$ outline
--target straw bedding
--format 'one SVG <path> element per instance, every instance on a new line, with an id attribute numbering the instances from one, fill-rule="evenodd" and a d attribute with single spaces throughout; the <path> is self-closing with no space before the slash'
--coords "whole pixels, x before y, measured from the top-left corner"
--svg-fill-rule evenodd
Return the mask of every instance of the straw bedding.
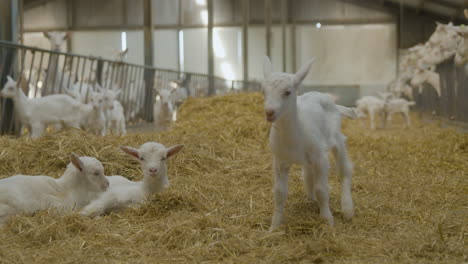
<path id="1" fill-rule="evenodd" d="M 170 189 L 154 196 L 140 208 L 132 208 L 95 219 L 84 218 L 74 213 L 60 216 L 54 211 L 37 212 L 34 216 L 16 216 L 0 232 L 0 263 L 249 263 L 462 263 L 467 261 L 467 222 L 468 216 L 467 183 L 468 161 L 468 135 L 449 129 L 442 129 L 433 124 L 426 124 L 414 119 L 412 129 L 402 129 L 403 121 L 395 117 L 396 123 L 392 129 L 372 131 L 362 128 L 358 121 L 344 120 L 343 131 L 348 137 L 349 152 L 355 166 L 353 188 L 356 214 L 352 221 L 345 221 L 341 214 L 339 205 L 340 189 L 333 163 L 330 177 L 331 207 L 337 224 L 332 228 L 319 219 L 317 205 L 306 200 L 299 168 L 291 170 L 285 227 L 274 233 L 267 233 L 273 208 L 271 188 L 271 156 L 267 143 L 268 125 L 262 114 L 262 98 L 260 94 L 240 94 L 204 99 L 189 99 L 180 110 L 179 119 L 172 131 L 160 134 L 148 132 L 132 133 L 124 137 L 109 136 L 95 137 L 76 130 L 48 134 L 37 140 L 0 137 L 0 178 L 16 174 L 42 174 L 59 177 L 63 171 L 71 152 L 96 157 L 103 162 L 107 175 L 120 174 L 135 180 L 142 179 L 137 163 L 118 150 L 119 145 L 138 146 L 147 141 L 157 141 L 167 145 L 184 143 L 187 147 L 171 160 L 169 166 Z"/>

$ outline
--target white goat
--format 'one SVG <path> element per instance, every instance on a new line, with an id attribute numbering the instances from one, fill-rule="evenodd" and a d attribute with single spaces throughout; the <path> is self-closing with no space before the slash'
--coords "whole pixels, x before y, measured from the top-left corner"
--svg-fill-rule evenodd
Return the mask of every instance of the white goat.
<path id="1" fill-rule="evenodd" d="M 284 209 L 288 191 L 288 173 L 292 164 L 298 164 L 303 166 L 302 171 L 308 198 L 313 200 L 317 199 L 320 207 L 320 214 L 331 226 L 335 223 L 329 207 L 328 174 L 329 165 L 328 152 L 331 148 L 336 160 L 342 184 L 341 206 L 345 217 L 349 219 L 354 213 L 351 192 L 352 164 L 346 151 L 345 137 L 341 132 L 341 114 L 340 109 L 345 109 L 345 107 L 338 108 L 333 102 L 330 96 L 315 92 L 306 93 L 300 96 L 296 96 L 296 91 L 310 69 L 312 61 L 303 66 L 297 73 L 292 74 L 272 72 L 272 64 L 266 55 L 263 63 L 264 79 L 263 86 L 265 98 L 265 112 L 267 121 L 272 123 L 269 139 L 270 147 L 273 153 L 274 189 L 274 210 L 270 232 L 282 224 Z"/>
<path id="2" fill-rule="evenodd" d="M 125 120 L 124 111 L 123 107 L 120 102 L 116 100 L 117 96 L 122 91 L 115 89 L 115 86 L 114 89 L 110 89 L 106 88 L 101 90 L 103 92 L 104 112 L 107 125 L 106 126 L 108 131 L 116 133 L 121 136 L 126 135 L 126 127 Z"/>
<path id="3" fill-rule="evenodd" d="M 63 210 L 70 210 L 82 208 L 92 200 L 96 199 L 101 193 L 107 190 L 109 183 L 107 179 L 104 175 L 104 169 L 101 163 L 97 159 L 90 157 L 79 157 L 71 153 L 70 162 L 61 178 L 56 179 L 46 176 L 17 175 L 4 179 L 0 179 L 0 225 L 4 224 L 11 215 L 22 213 L 32 214 L 37 211 L 52 208 Z"/>
<path id="4" fill-rule="evenodd" d="M 372 130 L 375 130 L 375 116 L 378 115 L 376 116 L 383 114 L 384 109 L 385 105 L 384 100 L 378 98 L 373 96 L 364 96 L 356 101 L 356 109 L 357 107 L 359 117 L 361 118 L 365 117 L 366 114 L 368 114 L 370 119 L 370 126 Z"/>
<path id="5" fill-rule="evenodd" d="M 162 131 L 170 129 L 173 122 L 173 115 L 174 111 L 173 100 L 173 96 L 176 90 L 177 89 L 171 89 L 164 88 L 156 91 L 159 93 L 159 100 L 155 100 L 154 107 L 153 105 L 154 124 L 157 131 Z"/>
<path id="6" fill-rule="evenodd" d="M 391 124 L 392 115 L 396 113 L 400 113 L 404 116 L 406 123 L 406 125 L 407 129 L 410 125 L 409 105 L 410 106 L 415 105 L 415 102 L 411 101 L 408 101 L 402 98 L 393 98 L 395 99 L 391 99 L 385 100 L 385 104 L 384 111 L 386 116 L 384 125 L 385 123 L 386 127 L 390 122 Z"/>
<path id="7" fill-rule="evenodd" d="M 103 94 L 91 91 L 90 94 L 90 101 L 88 104 L 84 104 L 82 108 L 83 117 L 82 118 L 82 128 L 90 130 L 93 133 L 97 135 L 105 136 L 107 127 L 103 104 Z"/>
<path id="8" fill-rule="evenodd" d="M 36 138 L 42 135 L 43 132 L 47 125 L 61 125 L 62 123 L 66 126 L 70 127 L 79 128 L 82 117 L 82 104 L 69 96 L 63 94 L 51 95 L 39 98 L 28 99 L 22 90 L 17 86 L 17 82 L 13 80 L 10 76 L 7 76 L 7 82 L 0 93 L 0 96 L 13 99 L 15 110 L 22 125 L 28 127 L 32 138 Z"/>
<path id="9" fill-rule="evenodd" d="M 68 88 L 68 84 L 73 83 L 71 82 L 72 76 L 67 72 L 62 72 L 60 68 L 59 61 L 59 55 L 55 54 L 51 54 L 49 57 L 49 65 L 46 71 L 47 73 L 45 83 L 47 87 L 41 88 L 51 94 L 59 93 L 62 87 Z M 51 51 L 61 51 L 61 48 L 67 39 L 69 38 L 70 34 L 66 32 L 43 32 L 44 36 L 49 40 L 51 47 Z"/>
<path id="10" fill-rule="evenodd" d="M 136 182 L 131 181 L 121 176 L 108 176 L 110 183 L 110 188 L 97 199 L 89 204 L 82 210 L 81 214 L 92 217 L 98 216 L 107 212 L 114 211 L 130 205 L 138 205 L 145 201 L 151 195 L 162 191 L 169 186 L 169 182 L 167 174 L 167 169 L 166 160 L 179 152 L 185 146 L 181 145 L 177 145 L 167 148 L 161 144 L 154 142 L 147 142 L 138 149 L 122 146 L 121 149 L 126 153 L 139 160 L 141 164 L 141 168 L 143 173 L 143 177 L 142 181 Z"/>

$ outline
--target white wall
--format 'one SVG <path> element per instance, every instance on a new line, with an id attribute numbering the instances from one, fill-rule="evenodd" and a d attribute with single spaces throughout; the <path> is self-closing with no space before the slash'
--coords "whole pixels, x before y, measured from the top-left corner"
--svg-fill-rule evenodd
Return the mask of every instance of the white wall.
<path id="1" fill-rule="evenodd" d="M 213 33 L 213 45 L 215 54 L 214 59 L 215 75 L 229 80 L 237 80 L 242 78 L 242 37 L 240 28 L 228 27 L 230 28 L 214 28 Z"/>
<path id="2" fill-rule="evenodd" d="M 385 84 L 389 82 L 394 78 L 396 71 L 396 26 L 392 24 L 380 24 L 376 25 L 323 26 L 319 30 L 313 26 L 297 26 L 297 66 L 301 65 L 311 58 L 316 57 L 317 59 L 305 81 L 305 84 L 322 85 L 364 85 Z"/>
<path id="3" fill-rule="evenodd" d="M 262 67 L 263 57 L 266 53 L 266 46 L 265 33 L 266 35 L 265 27 L 259 26 L 253 26 L 248 28 L 248 54 L 249 80 L 259 80 L 263 79 L 263 74 Z M 277 61 L 271 60 L 276 70 Z"/>
<path id="4" fill-rule="evenodd" d="M 80 31 L 78 32 L 74 32 L 71 39 L 72 41 L 72 52 L 84 55 L 100 56 L 107 59 L 113 59 L 117 51 L 121 50 L 121 31 Z"/>
<path id="5" fill-rule="evenodd" d="M 143 31 L 128 31 L 126 32 L 127 40 L 127 46 L 129 50 L 127 55 L 126 62 L 137 64 L 144 64 L 144 51 L 143 47 L 144 39 Z"/>
<path id="6" fill-rule="evenodd" d="M 51 46 L 49 40 L 46 38 L 42 32 L 33 32 L 29 33 L 24 33 L 23 38 L 24 45 L 29 46 L 50 50 Z M 66 52 L 67 48 L 65 41 L 64 43 L 60 50 Z"/>
<path id="7" fill-rule="evenodd" d="M 207 74 L 208 70 L 208 66 L 207 35 L 207 28 L 198 28 L 194 29 L 184 29 L 183 32 L 184 44 L 183 48 L 184 66 L 183 64 L 184 71 L 196 73 Z"/>
<path id="8" fill-rule="evenodd" d="M 155 30 L 154 33 L 154 63 L 155 67 L 163 69 L 170 69 L 177 70 L 178 66 L 178 57 L 177 30 Z"/>

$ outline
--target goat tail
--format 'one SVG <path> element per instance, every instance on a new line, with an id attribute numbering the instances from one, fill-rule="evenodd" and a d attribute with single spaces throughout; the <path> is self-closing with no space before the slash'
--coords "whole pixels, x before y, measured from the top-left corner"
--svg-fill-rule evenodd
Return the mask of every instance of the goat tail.
<path id="1" fill-rule="evenodd" d="M 352 107 L 347 107 L 340 105 L 336 105 L 338 109 L 341 114 L 342 115 L 350 119 L 357 119 L 359 117 L 357 112 L 356 108 Z"/>

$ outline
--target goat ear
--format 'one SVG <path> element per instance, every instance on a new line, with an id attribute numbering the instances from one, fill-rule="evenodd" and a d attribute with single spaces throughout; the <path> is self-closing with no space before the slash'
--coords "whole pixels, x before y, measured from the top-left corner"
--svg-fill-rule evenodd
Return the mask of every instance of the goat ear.
<path id="1" fill-rule="evenodd" d="M 168 158 L 175 155 L 176 154 L 184 148 L 184 145 L 176 145 L 174 146 L 173 146 L 167 149 L 167 158 Z"/>
<path id="2" fill-rule="evenodd" d="M 70 157 L 70 161 L 78 170 L 82 172 L 84 168 L 84 163 L 82 161 L 79 156 L 78 156 L 74 153 L 72 153 Z"/>
<path id="3" fill-rule="evenodd" d="M 118 96 L 121 92 L 120 88 L 119 91 L 118 89 L 115 93 L 115 96 Z"/>
<path id="4" fill-rule="evenodd" d="M 63 37 L 64 40 L 66 40 L 70 38 L 71 34 L 70 32 L 65 32 L 64 36 Z"/>
<path id="5" fill-rule="evenodd" d="M 140 159 L 140 158 L 139 154 L 138 149 L 133 148 L 125 146 L 120 146 L 120 149 L 126 153 L 138 159 Z"/>
<path id="6" fill-rule="evenodd" d="M 272 72 L 272 65 L 270 60 L 268 56 L 265 55 L 264 57 L 263 64 L 263 69 L 264 79 L 268 79 L 270 76 Z"/>
<path id="7" fill-rule="evenodd" d="M 8 82 L 14 82 L 14 79 L 9 75 L 7 75 L 7 78 Z"/>
<path id="8" fill-rule="evenodd" d="M 464 9 L 464 15 L 467 20 L 468 18 L 468 9 Z"/>
<path id="9" fill-rule="evenodd" d="M 44 37 L 48 38 L 49 40 L 50 36 L 48 31 L 44 31 L 43 33 Z"/>
<path id="10" fill-rule="evenodd" d="M 294 86 L 296 87 L 300 85 L 307 75 L 310 70 L 312 64 L 314 63 L 315 59 L 316 58 L 313 58 L 304 65 L 301 67 L 299 71 L 295 73 L 294 80 Z"/>
<path id="11" fill-rule="evenodd" d="M 123 49 L 123 54 L 127 54 L 129 50 L 127 47 L 124 51 Z"/>

